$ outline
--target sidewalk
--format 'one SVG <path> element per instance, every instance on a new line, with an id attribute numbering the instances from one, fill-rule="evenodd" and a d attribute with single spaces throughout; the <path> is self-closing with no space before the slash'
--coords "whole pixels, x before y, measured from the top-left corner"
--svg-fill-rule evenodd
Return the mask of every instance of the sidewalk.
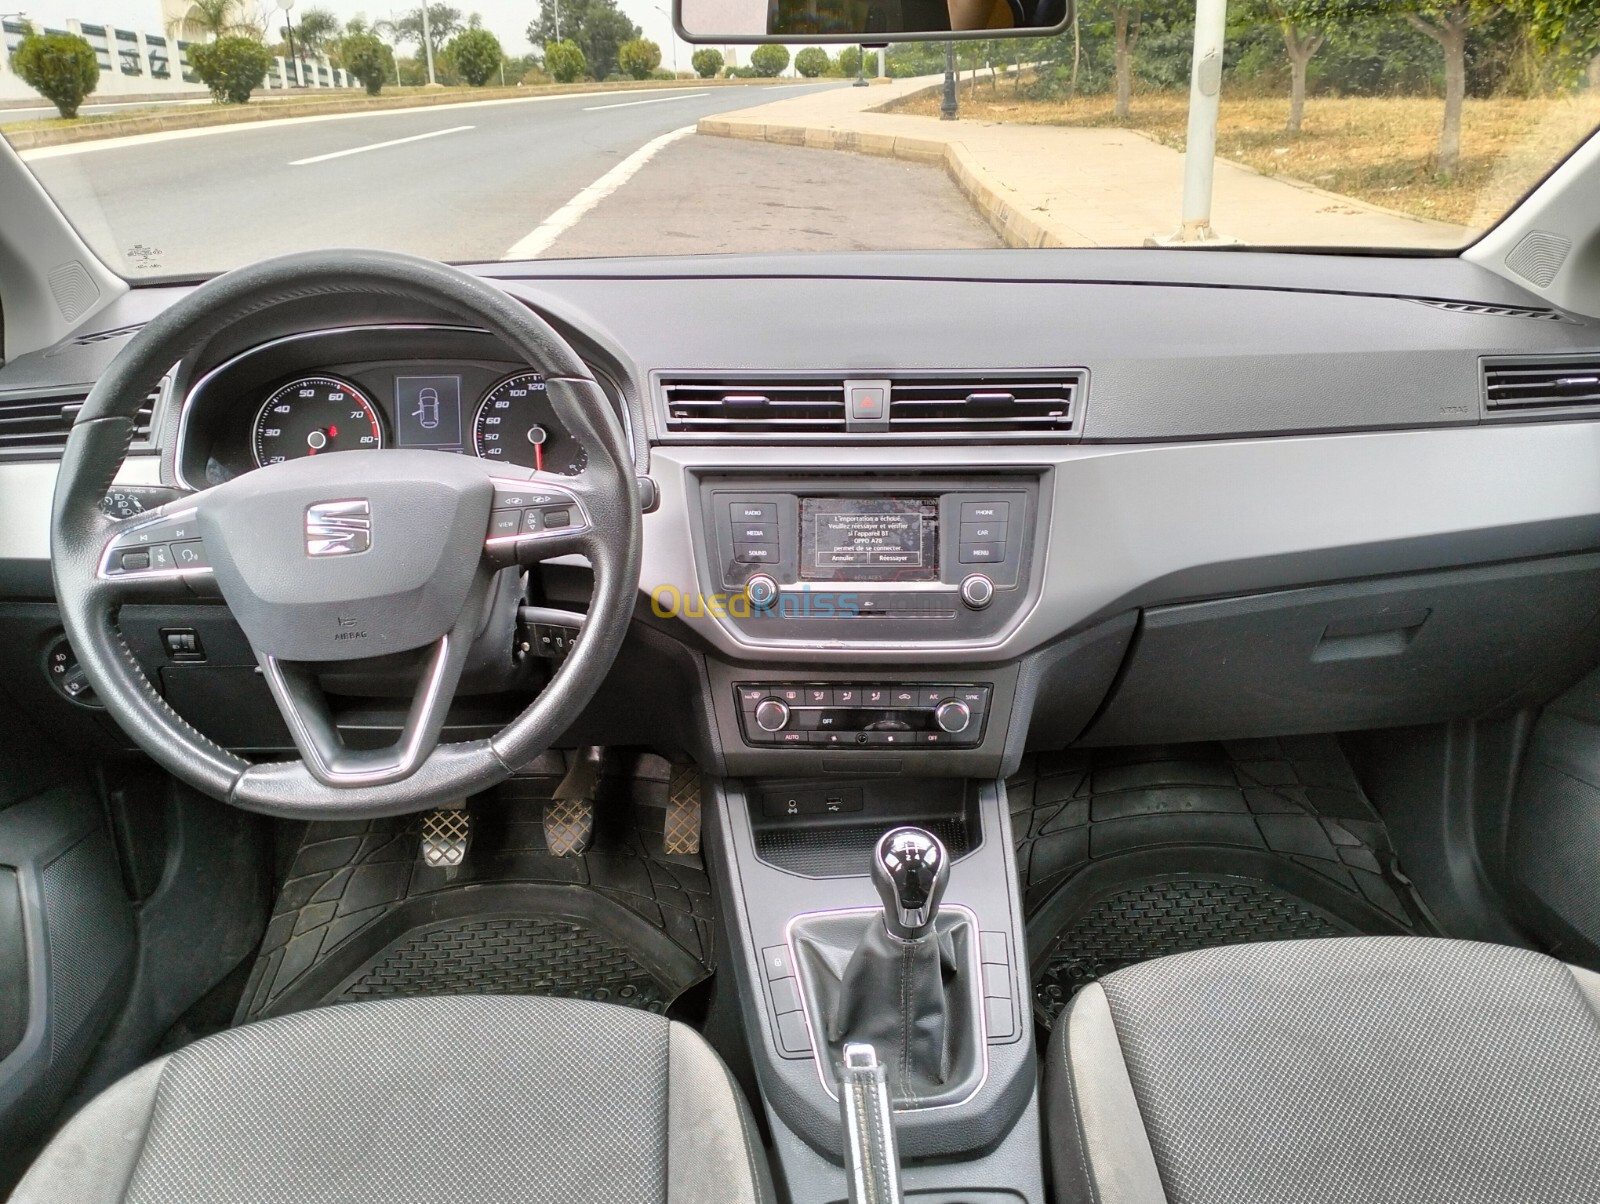
<path id="1" fill-rule="evenodd" d="M 700 134 L 861 152 L 941 165 L 1009 246 L 1138 246 L 1179 229 L 1184 156 L 1132 130 L 956 121 L 870 111 L 891 101 L 942 83 L 942 76 L 902 80 L 866 88 L 845 87 L 781 100 L 699 121 Z M 1416 248 L 1456 248 L 1470 239 L 1466 228 L 1411 217 L 1280 177 L 1268 177 L 1220 157 L 1215 166 L 1213 226 L 1220 237 L 1263 246 L 1402 246 Z"/>

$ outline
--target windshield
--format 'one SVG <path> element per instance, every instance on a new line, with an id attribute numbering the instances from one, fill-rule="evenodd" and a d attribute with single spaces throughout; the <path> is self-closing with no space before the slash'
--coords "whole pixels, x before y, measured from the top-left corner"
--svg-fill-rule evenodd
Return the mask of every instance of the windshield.
<path id="1" fill-rule="evenodd" d="M 912 42 L 863 53 L 855 46 L 691 46 L 674 36 L 669 0 L 485 0 L 478 9 L 370 10 L 355 0 L 98 0 L 44 0 L 1 19 L 0 129 L 97 254 L 132 280 L 211 273 L 286 251 L 344 246 L 391 248 L 455 262 L 599 256 L 1063 246 L 1243 246 L 1441 251 L 1464 247 L 1489 227 L 1600 124 L 1600 5 L 1591 0 L 1491 4 L 1468 0 L 1174 0 L 1084 0 L 1062 33 L 1044 38 Z"/>

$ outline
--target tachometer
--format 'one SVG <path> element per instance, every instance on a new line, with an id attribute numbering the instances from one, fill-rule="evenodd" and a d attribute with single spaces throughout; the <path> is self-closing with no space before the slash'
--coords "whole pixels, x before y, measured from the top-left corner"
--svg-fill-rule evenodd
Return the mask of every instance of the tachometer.
<path id="1" fill-rule="evenodd" d="M 384 441 L 376 407 L 362 391 L 345 381 L 329 376 L 309 376 L 286 383 L 267 398 L 256 417 L 252 444 L 257 464 L 263 466 L 296 458 L 345 450 L 382 448 Z"/>
<path id="2" fill-rule="evenodd" d="M 502 463 L 510 463 L 565 475 L 581 474 L 587 464 L 587 451 L 557 420 L 541 373 L 521 373 L 500 381 L 483 397 L 473 422 L 473 449 L 479 457 Z"/>

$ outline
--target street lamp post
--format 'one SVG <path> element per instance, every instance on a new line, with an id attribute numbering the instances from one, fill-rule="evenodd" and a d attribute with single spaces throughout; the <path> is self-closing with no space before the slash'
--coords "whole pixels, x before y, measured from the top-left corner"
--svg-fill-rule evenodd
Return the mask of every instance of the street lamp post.
<path id="1" fill-rule="evenodd" d="M 423 42 L 425 50 L 428 82 L 429 86 L 436 86 L 435 67 L 433 50 L 431 38 L 431 25 L 429 13 L 429 0 L 423 0 L 421 8 L 422 14 L 422 20 Z"/>
<path id="2" fill-rule="evenodd" d="M 948 41 L 945 46 L 946 58 L 946 66 L 940 116 L 942 120 L 956 120 L 958 116 L 958 100 L 955 77 L 955 49 L 953 41 Z"/>
<path id="3" fill-rule="evenodd" d="M 669 40 L 671 44 L 673 71 L 675 77 L 678 70 L 676 29 L 672 27 L 670 14 L 659 5 L 652 4 L 651 7 L 660 14 L 667 18 L 669 25 Z"/>
<path id="4" fill-rule="evenodd" d="M 296 0 L 277 0 L 278 6 L 284 13 L 286 35 L 288 44 L 289 58 L 294 67 L 294 78 L 297 86 L 303 86 L 300 67 L 293 39 L 292 18 L 291 11 Z"/>
<path id="5" fill-rule="evenodd" d="M 858 46 L 858 69 L 857 78 L 853 85 L 855 87 L 863 87 L 868 86 L 864 76 L 865 46 Z"/>

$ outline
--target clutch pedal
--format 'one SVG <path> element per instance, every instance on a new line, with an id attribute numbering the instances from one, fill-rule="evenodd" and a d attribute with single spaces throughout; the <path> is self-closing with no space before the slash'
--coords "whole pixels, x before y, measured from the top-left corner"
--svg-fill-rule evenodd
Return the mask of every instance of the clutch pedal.
<path id="1" fill-rule="evenodd" d="M 464 808 L 450 809 L 440 808 L 426 813 L 422 821 L 420 853 L 424 864 L 434 868 L 452 868 L 460 865 L 465 857 L 470 843 L 471 831 L 470 815 Z"/>
<path id="2" fill-rule="evenodd" d="M 664 844 L 666 853 L 676 855 L 691 855 L 699 853 L 701 840 L 701 780 L 698 768 L 691 764 L 675 764 L 672 768 L 666 813 L 664 820 Z"/>

